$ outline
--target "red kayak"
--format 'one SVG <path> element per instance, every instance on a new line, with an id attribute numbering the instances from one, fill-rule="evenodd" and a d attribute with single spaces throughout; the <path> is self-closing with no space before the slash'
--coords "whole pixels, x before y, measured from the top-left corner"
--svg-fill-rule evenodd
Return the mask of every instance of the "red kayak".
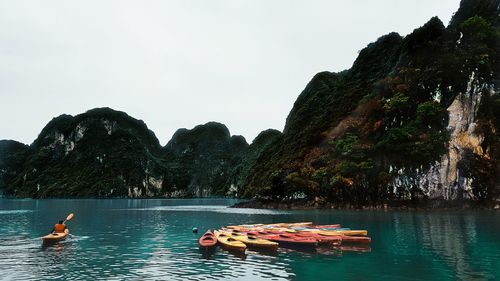
<path id="1" fill-rule="evenodd" d="M 340 245 L 342 241 L 342 236 L 326 236 L 315 233 L 305 232 L 300 232 L 295 234 L 293 234 L 297 237 L 308 238 L 317 240 L 319 244 L 327 244 Z"/>
<path id="2" fill-rule="evenodd" d="M 217 243 L 217 239 L 213 232 L 212 232 L 209 230 L 199 238 L 199 245 L 203 247 L 212 247 L 216 245 Z"/>
<path id="3" fill-rule="evenodd" d="M 316 247 L 318 244 L 317 240 L 305 237 L 300 237 L 292 235 L 286 234 L 268 234 L 264 235 L 260 234 L 259 237 L 265 239 L 275 242 L 278 242 L 280 246 L 284 246 L 289 245 L 287 246 L 308 247 Z"/>
<path id="4" fill-rule="evenodd" d="M 371 238 L 366 236 L 341 236 L 342 242 L 343 244 L 352 243 L 356 243 L 367 244 L 371 243 Z"/>

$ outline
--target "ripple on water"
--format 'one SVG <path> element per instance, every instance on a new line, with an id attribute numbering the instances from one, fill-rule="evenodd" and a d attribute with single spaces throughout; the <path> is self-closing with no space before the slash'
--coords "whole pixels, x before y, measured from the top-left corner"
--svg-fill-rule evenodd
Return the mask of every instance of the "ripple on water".
<path id="1" fill-rule="evenodd" d="M 133 210 L 140 210 L 171 211 L 176 211 L 199 212 L 212 212 L 230 214 L 241 214 L 264 215 L 269 215 L 288 214 L 292 213 L 290 211 L 282 210 L 259 209 L 241 208 L 231 208 L 227 206 L 215 205 L 185 205 L 181 206 L 158 206 L 149 208 L 137 209 Z"/>
<path id="2" fill-rule="evenodd" d="M 8 215 L 23 214 L 35 212 L 32 210 L 0 210 L 0 215 Z"/>

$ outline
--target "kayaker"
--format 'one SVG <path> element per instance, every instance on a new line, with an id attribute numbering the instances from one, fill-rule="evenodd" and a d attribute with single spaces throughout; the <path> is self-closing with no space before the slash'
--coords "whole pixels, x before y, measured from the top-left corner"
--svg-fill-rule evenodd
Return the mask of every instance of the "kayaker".
<path id="1" fill-rule="evenodd" d="M 65 231 L 66 227 L 66 225 L 65 225 L 63 220 L 61 220 L 56 224 L 55 224 L 53 229 L 52 232 L 53 233 L 61 233 Z"/>

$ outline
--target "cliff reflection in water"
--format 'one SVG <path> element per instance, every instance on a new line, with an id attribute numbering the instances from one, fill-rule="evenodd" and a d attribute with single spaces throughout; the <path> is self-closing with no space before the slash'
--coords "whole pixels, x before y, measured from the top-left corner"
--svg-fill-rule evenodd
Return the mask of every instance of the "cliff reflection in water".
<path id="1" fill-rule="evenodd" d="M 474 256 L 475 253 L 473 249 L 476 245 L 477 241 L 477 233 L 476 216 L 470 215 L 461 216 L 451 213 L 443 213 L 443 214 L 432 212 L 433 213 L 416 214 L 412 215 L 409 224 L 396 223 L 396 227 L 406 228 L 396 230 L 397 236 L 396 243 L 401 243 L 397 246 L 403 254 L 414 255 L 413 249 L 420 248 L 421 256 L 430 258 L 427 262 L 433 267 L 439 268 L 443 271 L 447 272 L 447 275 L 453 275 L 460 280 L 473 278 L 476 280 L 485 280 L 490 279 L 494 276 L 486 276 L 481 267 L 493 266 L 489 260 L 478 263 Z M 404 237 L 404 233 L 408 236 L 410 224 L 413 224 L 415 237 Z M 414 241 L 415 245 L 408 245 Z"/>

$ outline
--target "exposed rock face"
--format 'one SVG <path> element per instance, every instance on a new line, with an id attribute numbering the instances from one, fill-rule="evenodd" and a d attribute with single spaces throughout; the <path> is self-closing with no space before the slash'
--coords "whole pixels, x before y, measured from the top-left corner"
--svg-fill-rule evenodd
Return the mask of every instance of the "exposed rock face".
<path id="1" fill-rule="evenodd" d="M 488 91 L 490 95 L 496 95 L 492 85 L 481 84 L 473 72 L 468 82 L 466 91 L 458 94 L 447 109 L 449 114 L 449 120 L 447 128 L 450 133 L 450 139 L 448 145 L 448 152 L 444 155 L 439 163 L 432 165 L 428 172 L 421 175 L 420 182 L 420 187 L 429 198 L 456 199 L 476 199 L 472 189 L 473 179 L 468 177 L 460 169 L 458 164 L 466 158 L 466 151 L 470 151 L 479 157 L 483 158 L 490 159 L 489 150 L 484 151 L 482 146 L 485 136 L 477 132 L 477 115 L 483 91 Z"/>

